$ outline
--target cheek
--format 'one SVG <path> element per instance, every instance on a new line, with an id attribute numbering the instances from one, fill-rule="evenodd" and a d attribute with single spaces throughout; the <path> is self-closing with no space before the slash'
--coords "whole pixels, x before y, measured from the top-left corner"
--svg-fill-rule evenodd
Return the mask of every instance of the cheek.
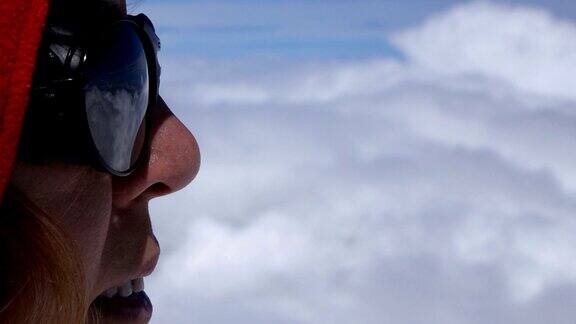
<path id="1" fill-rule="evenodd" d="M 67 236 L 72 240 L 78 249 L 80 255 L 84 262 L 89 287 L 93 287 L 99 275 L 101 260 L 108 234 L 111 210 L 111 183 L 104 178 L 99 178 L 92 181 L 86 185 L 83 191 L 77 193 L 76 197 L 70 202 L 68 211 L 61 214 L 57 214 L 59 218 L 59 222 Z"/>
<path id="2" fill-rule="evenodd" d="M 62 229 L 66 237 L 71 240 L 76 247 L 84 265 L 87 282 L 89 290 L 95 284 L 99 274 L 101 257 L 108 233 L 112 203 L 112 188 L 110 176 L 94 171 L 88 167 L 79 167 L 60 165 L 41 166 L 19 165 L 13 175 L 12 183 L 27 195 L 29 199 L 46 212 L 54 223 Z"/>

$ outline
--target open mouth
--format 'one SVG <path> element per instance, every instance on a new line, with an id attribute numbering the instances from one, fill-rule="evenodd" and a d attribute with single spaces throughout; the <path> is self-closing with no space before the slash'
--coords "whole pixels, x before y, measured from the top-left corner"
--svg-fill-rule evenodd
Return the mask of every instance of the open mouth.
<path id="1" fill-rule="evenodd" d="M 153 309 L 152 304 L 144 291 L 144 281 L 142 277 L 128 281 L 120 286 L 114 287 L 107 290 L 103 293 L 94 301 L 94 305 L 98 311 L 99 315 L 103 317 L 105 323 L 111 322 L 126 323 L 146 323 L 151 319 Z"/>

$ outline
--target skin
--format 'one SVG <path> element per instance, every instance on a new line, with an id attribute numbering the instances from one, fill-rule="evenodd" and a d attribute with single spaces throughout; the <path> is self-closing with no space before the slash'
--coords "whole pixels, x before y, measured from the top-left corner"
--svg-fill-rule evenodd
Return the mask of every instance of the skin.
<path id="1" fill-rule="evenodd" d="M 162 99 L 159 104 L 151 108 L 151 141 L 150 150 L 145 162 L 129 177 L 116 177 L 87 166 L 72 165 L 54 162 L 48 165 L 34 165 L 18 161 L 11 181 L 12 185 L 21 191 L 35 204 L 47 213 L 52 220 L 61 227 L 66 237 L 74 242 L 85 269 L 87 293 L 92 302 L 104 291 L 132 279 L 149 275 L 154 269 L 160 253 L 159 245 L 153 234 L 147 205 L 151 199 L 177 191 L 191 182 L 197 174 L 200 164 L 200 154 L 196 140 L 190 132 L 172 113 Z M 114 1 L 119 13 L 126 13 L 126 8 L 124 1 Z"/>

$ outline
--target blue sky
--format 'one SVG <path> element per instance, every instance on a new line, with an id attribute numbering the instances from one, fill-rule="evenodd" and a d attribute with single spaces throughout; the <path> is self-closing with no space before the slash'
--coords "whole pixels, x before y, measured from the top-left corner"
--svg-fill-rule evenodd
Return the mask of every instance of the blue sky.
<path id="1" fill-rule="evenodd" d="M 153 19 L 164 42 L 161 60 L 163 71 L 161 93 L 174 112 L 194 133 L 202 151 L 202 166 L 197 180 L 181 192 L 151 201 L 151 216 L 163 253 L 157 271 L 147 280 L 147 290 L 155 305 L 155 323 L 260 324 L 375 324 L 390 323 L 413 324 L 573 324 L 576 317 L 576 203 L 576 84 L 576 3 L 568 1 L 241 1 L 146 1 L 139 8 Z"/>
<path id="2" fill-rule="evenodd" d="M 276 57 L 300 59 L 349 59 L 388 56 L 400 56 L 399 52 L 389 43 L 386 36 L 389 32 L 417 24 L 427 17 L 464 1 L 447 0 L 395 1 L 374 0 L 370 1 L 332 0 L 328 1 L 312 0 L 273 0 L 263 1 L 245 0 L 181 1 L 147 1 L 141 6 L 155 19 L 160 35 L 165 36 L 165 48 L 169 51 L 210 58 L 263 57 Z M 573 1 L 553 0 L 549 1 L 529 0 L 500 0 L 495 2 L 538 6 L 547 8 L 560 17 L 571 18 L 576 17 L 576 5 Z"/>
<path id="3" fill-rule="evenodd" d="M 195 55 L 213 58 L 227 58 L 251 56 L 264 56 L 298 58 L 354 58 L 371 56 L 396 55 L 397 53 L 387 41 L 385 35 L 390 30 L 414 23 L 433 12 L 449 6 L 454 1 L 423 1 L 401 4 L 391 1 L 297 1 L 174 1 L 149 4 L 155 7 L 149 11 L 158 17 L 160 34 L 168 33 L 179 36 L 168 45 L 170 50 L 187 52 Z M 177 7 L 188 14 L 175 20 L 169 13 L 174 10 L 166 5 Z"/>

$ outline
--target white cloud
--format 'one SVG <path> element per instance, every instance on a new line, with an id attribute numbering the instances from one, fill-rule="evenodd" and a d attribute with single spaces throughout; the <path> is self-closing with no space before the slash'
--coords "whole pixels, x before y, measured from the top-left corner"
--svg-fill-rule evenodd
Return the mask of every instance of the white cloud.
<path id="1" fill-rule="evenodd" d="M 565 301 L 576 298 L 576 206 L 573 199 L 576 186 L 576 118 L 568 84 L 557 81 L 575 66 L 558 41 L 544 41 L 547 35 L 572 41 L 573 25 L 558 21 L 540 10 L 472 2 L 432 18 L 423 25 L 398 33 L 395 39 L 408 56 L 408 61 L 381 60 L 294 65 L 265 62 L 240 63 L 206 62 L 190 59 L 167 60 L 163 93 L 197 136 L 203 151 L 203 168 L 197 181 L 186 190 L 152 203 L 157 229 L 164 250 L 163 261 L 148 288 L 155 302 L 157 323 L 481 323 L 572 323 L 576 313 Z M 508 49 L 519 38 L 526 44 L 527 54 Z M 541 73 L 546 83 L 529 77 L 530 71 Z M 489 53 L 479 58 L 473 55 L 478 47 Z"/>
<path id="2" fill-rule="evenodd" d="M 576 87 L 572 81 L 576 72 L 576 27 L 571 23 L 560 21 L 548 13 L 542 10 L 517 6 L 496 5 L 489 2 L 474 2 L 431 17 L 425 24 L 397 34 L 393 37 L 394 43 L 415 63 L 442 73 L 475 73 L 498 77 L 524 89 L 545 95 L 576 98 Z"/>

